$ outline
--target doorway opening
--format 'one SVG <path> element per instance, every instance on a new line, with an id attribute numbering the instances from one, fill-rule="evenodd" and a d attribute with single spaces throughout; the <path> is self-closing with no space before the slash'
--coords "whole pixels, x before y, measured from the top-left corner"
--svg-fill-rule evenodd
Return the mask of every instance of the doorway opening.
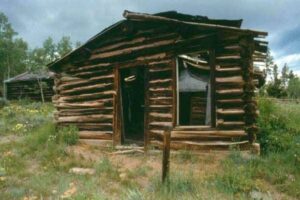
<path id="1" fill-rule="evenodd" d="M 144 126 L 145 92 L 145 85 L 144 74 L 145 72 L 144 67 L 136 67 L 132 68 L 120 69 L 120 80 L 121 108 L 122 130 L 122 143 L 124 144 L 133 143 L 143 145 L 144 137 Z"/>

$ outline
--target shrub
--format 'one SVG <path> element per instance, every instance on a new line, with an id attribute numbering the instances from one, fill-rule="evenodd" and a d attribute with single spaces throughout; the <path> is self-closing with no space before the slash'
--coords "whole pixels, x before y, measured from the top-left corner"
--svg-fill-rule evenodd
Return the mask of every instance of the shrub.
<path id="1" fill-rule="evenodd" d="M 73 145 L 77 144 L 77 143 L 79 139 L 78 128 L 75 126 L 69 126 L 65 127 L 62 127 L 59 129 L 58 136 L 65 144 L 69 145 Z"/>
<path id="2" fill-rule="evenodd" d="M 281 108 L 272 101 L 267 99 L 259 99 L 259 104 L 260 116 L 258 122 L 260 129 L 258 136 L 258 140 L 261 146 L 262 153 L 266 154 L 270 152 L 281 152 L 289 150 L 295 143 L 295 139 L 299 131 L 289 125 L 290 123 L 290 119 L 288 114 L 285 114 L 286 110 L 280 113 Z"/>

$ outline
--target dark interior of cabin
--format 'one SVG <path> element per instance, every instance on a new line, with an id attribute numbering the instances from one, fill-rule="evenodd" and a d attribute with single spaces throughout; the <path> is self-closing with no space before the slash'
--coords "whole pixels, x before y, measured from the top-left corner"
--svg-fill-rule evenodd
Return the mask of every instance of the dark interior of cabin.
<path id="1" fill-rule="evenodd" d="M 122 107 L 121 105 L 122 113 L 122 138 L 123 142 L 127 143 L 133 141 L 143 141 L 144 137 L 144 107 L 145 101 L 144 97 L 145 92 L 144 75 L 144 67 L 137 67 L 133 68 L 129 68 L 120 70 L 121 94 L 121 98 Z"/>

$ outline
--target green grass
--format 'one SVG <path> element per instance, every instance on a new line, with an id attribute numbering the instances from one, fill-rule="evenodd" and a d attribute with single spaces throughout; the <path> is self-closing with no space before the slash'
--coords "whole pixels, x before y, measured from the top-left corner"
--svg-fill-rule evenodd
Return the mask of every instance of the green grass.
<path id="1" fill-rule="evenodd" d="M 234 152 L 222 163 L 223 171 L 215 176 L 212 180 L 220 191 L 236 195 L 247 194 L 251 191 L 255 190 L 264 192 L 264 187 L 261 183 L 265 181 L 276 188 L 278 191 L 297 198 L 300 198 L 300 128 L 300 104 L 286 104 L 276 103 L 269 100 L 262 99 L 259 101 L 260 113 L 259 124 L 260 132 L 258 136 L 258 141 L 261 145 L 262 151 L 262 155 L 258 157 L 253 156 L 249 158 L 245 158 L 238 152 Z"/>
<path id="2" fill-rule="evenodd" d="M 123 166 L 117 162 L 113 162 L 109 150 L 101 155 L 98 161 L 85 160 L 67 153 L 66 149 L 78 142 L 78 130 L 74 127 L 61 128 L 57 129 L 53 123 L 53 105 L 27 102 L 15 102 L 7 104 L 0 109 L 0 137 L 6 137 L 17 136 L 17 140 L 0 144 L 0 194 L 2 199 L 22 199 L 26 197 L 30 197 L 59 199 L 61 195 L 70 188 L 70 184 L 74 184 L 78 190 L 71 199 L 127 199 L 131 200 L 140 199 L 234 199 L 249 199 L 251 191 L 258 191 L 265 193 L 271 190 L 289 197 L 300 198 L 300 104 L 282 104 L 263 99 L 259 100 L 260 114 L 258 121 L 260 129 L 257 142 L 261 143 L 262 156 L 247 156 L 234 149 L 226 159 L 221 161 L 217 167 L 210 169 L 203 166 L 208 165 L 214 165 L 213 156 L 194 155 L 192 151 L 182 150 L 171 156 L 171 168 L 170 181 L 166 184 L 161 183 L 161 168 L 156 168 L 147 163 L 162 161 L 160 155 L 149 156 L 129 155 L 124 155 L 125 158 L 138 160 L 142 163 L 131 169 L 121 170 Z M 67 171 L 73 167 L 87 167 L 96 169 L 96 174 L 92 176 L 71 174 Z M 207 170 L 203 176 L 199 171 Z M 120 176 L 122 173 L 126 174 L 125 178 Z"/>
<path id="3" fill-rule="evenodd" d="M 8 104 L 2 108 L 0 108 L 0 135 L 8 135 L 12 134 L 21 136 L 31 132 L 31 130 L 37 127 L 46 122 L 52 121 L 52 114 L 53 108 L 52 104 L 48 103 L 43 104 L 38 102 L 19 101 L 15 101 Z"/>

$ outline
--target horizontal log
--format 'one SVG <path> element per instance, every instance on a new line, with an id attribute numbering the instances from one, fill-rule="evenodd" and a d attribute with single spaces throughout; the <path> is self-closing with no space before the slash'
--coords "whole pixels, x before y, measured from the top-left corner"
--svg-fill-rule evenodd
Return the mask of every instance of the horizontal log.
<path id="1" fill-rule="evenodd" d="M 221 73 L 230 72 L 241 72 L 242 71 L 241 67 L 233 67 L 225 68 L 217 67 L 216 70 L 218 72 L 223 72 Z"/>
<path id="2" fill-rule="evenodd" d="M 150 100 L 149 103 L 151 105 L 172 105 L 172 102 L 174 101 L 166 99 L 164 100 Z"/>
<path id="3" fill-rule="evenodd" d="M 228 55 L 226 56 L 217 56 L 216 59 L 217 61 L 232 60 L 238 60 L 242 58 L 238 55 L 230 56 L 232 55 Z"/>
<path id="4" fill-rule="evenodd" d="M 91 65 L 75 66 L 69 69 L 68 68 L 68 72 L 72 72 L 70 73 L 89 71 L 98 70 L 108 67 L 112 66 L 111 65 L 111 63 L 98 63 L 100 64 Z"/>
<path id="5" fill-rule="evenodd" d="M 242 99 L 221 99 L 223 100 L 220 99 L 216 101 L 218 102 L 216 103 L 223 104 L 239 104 L 244 103 Z"/>
<path id="6" fill-rule="evenodd" d="M 173 55 L 169 54 L 165 53 L 159 53 L 147 55 L 142 56 L 138 56 L 138 57 L 132 60 L 122 61 L 121 62 L 119 61 L 114 63 L 114 66 L 120 66 L 118 67 L 122 69 L 125 68 L 129 68 L 137 66 L 147 66 L 149 62 L 157 62 L 162 61 L 168 59 Z"/>
<path id="7" fill-rule="evenodd" d="M 58 102 L 54 102 L 56 107 L 61 108 L 101 108 L 105 105 L 103 104 L 105 103 L 97 101 L 95 102 L 90 102 L 74 103 L 68 103 Z"/>
<path id="8" fill-rule="evenodd" d="M 220 78 L 216 78 L 216 83 L 221 84 L 232 83 L 239 84 L 243 84 L 244 82 L 243 77 L 241 76 L 236 76 L 232 77 L 228 77 L 224 78 L 225 77 Z"/>
<path id="9" fill-rule="evenodd" d="M 250 145 L 248 140 L 241 141 L 235 142 L 224 141 L 220 140 L 222 141 L 206 141 L 202 142 L 184 141 L 177 141 L 171 142 L 171 149 L 186 149 L 205 150 L 229 150 L 231 146 L 239 146 L 239 149 L 242 150 L 246 149 L 247 151 L 250 147 L 248 146 Z"/>
<path id="10" fill-rule="evenodd" d="M 77 77 L 84 78 L 88 78 L 98 76 L 103 76 L 107 75 L 112 74 L 112 67 L 109 67 L 105 68 L 97 70 L 89 70 L 85 71 L 77 72 L 72 73 L 72 75 Z"/>
<path id="11" fill-rule="evenodd" d="M 60 122 L 94 122 L 101 121 L 105 119 L 113 119 L 113 115 L 108 115 L 98 114 L 96 115 L 79 116 L 71 116 L 63 117 L 59 117 L 57 121 Z"/>
<path id="12" fill-rule="evenodd" d="M 221 140 L 222 141 L 232 141 L 232 139 L 235 139 L 240 138 L 239 136 L 235 137 L 223 136 L 205 135 L 171 135 L 171 138 L 172 142 L 179 141 L 196 141 L 200 142 Z M 150 132 L 149 138 L 154 139 L 156 139 L 161 140 L 161 139 L 163 136 L 163 134 L 154 133 Z"/>
<path id="13" fill-rule="evenodd" d="M 249 141 L 244 140 L 244 141 L 234 143 L 232 142 L 227 145 L 217 145 L 216 143 L 212 145 L 198 145 L 196 144 L 201 144 L 200 142 L 186 141 L 188 142 L 180 141 L 172 141 L 170 145 L 171 149 L 180 150 L 180 149 L 191 150 L 199 150 L 204 151 L 204 150 L 209 152 L 214 151 L 220 151 L 224 150 L 226 151 L 230 150 L 230 147 L 233 146 L 238 146 L 240 151 L 247 150 L 247 151 L 250 150 L 250 145 Z M 151 145 L 156 146 L 160 148 L 162 148 L 163 143 L 157 140 L 151 140 L 150 143 Z M 226 142 L 221 140 L 220 142 Z"/>
<path id="14" fill-rule="evenodd" d="M 152 109 L 150 108 L 157 109 L 170 108 L 174 107 L 171 105 L 151 105 L 150 103 L 149 108 Z"/>
<path id="15" fill-rule="evenodd" d="M 172 114 L 163 113 L 151 112 L 148 114 L 152 117 L 165 118 L 172 118 Z"/>
<path id="16" fill-rule="evenodd" d="M 150 67 L 149 72 L 152 73 L 157 72 L 155 73 L 159 72 L 163 72 L 172 71 L 172 68 L 168 67 L 169 68 L 163 68 L 151 69 Z"/>
<path id="17" fill-rule="evenodd" d="M 172 126 L 172 122 L 150 122 L 149 125 L 162 126 Z"/>
<path id="18" fill-rule="evenodd" d="M 197 130 L 199 131 L 208 130 L 212 130 L 212 127 L 208 125 L 199 125 L 201 126 L 197 125 L 181 125 L 174 127 L 173 131 L 174 130 L 180 131 L 195 130 L 193 131 Z"/>
<path id="19" fill-rule="evenodd" d="M 148 63 L 148 65 L 150 68 L 154 66 L 167 65 L 169 65 L 172 61 L 172 59 L 164 59 L 166 60 L 158 61 L 153 61 Z"/>
<path id="20" fill-rule="evenodd" d="M 73 109 L 73 111 L 65 111 L 60 109 L 57 113 L 59 116 L 80 116 L 84 115 L 99 114 L 112 114 L 113 112 L 113 110 L 111 109 L 106 109 L 108 108 L 103 109 L 99 109 L 98 107 L 98 109 L 83 111 L 77 111 L 77 109 Z M 109 108 L 111 108 L 110 106 Z"/>
<path id="21" fill-rule="evenodd" d="M 171 136 L 174 135 L 178 135 L 176 136 L 183 135 L 204 135 L 221 136 L 226 136 L 230 137 L 241 136 L 245 136 L 248 134 L 243 130 L 178 130 L 180 131 L 173 130 L 175 131 L 171 131 Z"/>
<path id="22" fill-rule="evenodd" d="M 149 100 L 155 100 L 153 101 L 158 100 L 171 100 L 174 98 L 172 97 L 150 97 Z"/>
<path id="23" fill-rule="evenodd" d="M 113 85 L 113 83 L 104 83 L 100 84 L 96 84 L 87 86 L 78 87 L 71 89 L 58 91 L 61 93 L 59 94 L 69 94 L 78 93 L 82 92 L 80 93 L 86 92 L 91 90 L 95 90 L 99 91 L 100 90 L 104 90 L 106 89 L 105 93 L 106 92 L 111 92 L 110 87 L 114 86 Z"/>
<path id="24" fill-rule="evenodd" d="M 107 46 L 101 47 L 100 48 L 95 50 L 95 53 L 99 53 L 107 51 L 116 49 L 121 48 L 123 47 L 121 46 L 129 45 L 133 45 L 139 43 L 145 42 L 148 39 L 145 36 L 144 37 L 134 38 L 133 39 L 128 41 L 124 41 L 112 44 Z"/>
<path id="25" fill-rule="evenodd" d="M 245 114 L 245 111 L 242 109 L 217 109 L 217 113 L 223 115 L 238 115 Z"/>
<path id="26" fill-rule="evenodd" d="M 83 79 L 77 80 L 70 82 L 65 82 L 61 84 L 58 85 L 57 88 L 58 91 L 64 89 L 75 87 L 77 87 L 83 85 L 90 84 L 96 82 L 102 81 L 106 81 L 111 80 L 109 81 L 113 82 L 114 75 L 112 74 L 109 75 L 93 77 L 88 79 Z"/>
<path id="27" fill-rule="evenodd" d="M 216 93 L 220 95 L 224 95 L 227 94 L 225 95 L 230 94 L 242 94 L 243 93 L 243 89 L 224 89 L 222 90 L 216 90 Z"/>
<path id="28" fill-rule="evenodd" d="M 89 100 L 100 99 L 104 102 L 105 101 L 112 101 L 112 96 L 114 93 L 114 91 L 110 92 L 106 92 L 106 91 L 104 92 L 98 92 L 87 94 L 68 95 L 62 95 L 56 100 L 63 102 L 72 102 L 76 101 Z"/>
<path id="29" fill-rule="evenodd" d="M 172 82 L 172 79 L 153 79 L 155 80 L 150 80 L 149 83 L 151 84 L 164 83 L 168 82 Z"/>
<path id="30" fill-rule="evenodd" d="M 221 119 L 219 119 L 218 121 L 217 119 L 217 124 L 220 125 L 228 126 L 227 125 L 229 126 L 234 125 L 238 126 L 245 125 L 245 122 L 243 121 L 225 121 Z"/>
<path id="31" fill-rule="evenodd" d="M 98 107 L 91 107 L 83 108 L 77 107 L 79 108 L 60 108 L 58 111 L 62 113 L 66 113 L 79 112 L 83 112 L 98 111 L 99 109 Z M 102 108 L 101 109 L 102 110 L 111 110 L 114 108 L 112 107 L 106 106 Z"/>
<path id="32" fill-rule="evenodd" d="M 111 131 L 79 131 L 79 138 L 82 139 L 100 139 L 111 140 L 112 138 L 112 136 L 113 132 Z"/>
<path id="33" fill-rule="evenodd" d="M 170 45 L 175 43 L 176 38 L 172 39 L 169 39 L 161 41 L 153 42 L 150 44 L 141 45 L 137 46 L 114 51 L 108 52 L 92 55 L 90 59 L 92 60 L 99 59 L 109 58 L 111 57 L 124 55 L 129 54 L 134 52 L 143 50 L 149 48 L 158 48 L 159 46 Z"/>
<path id="34" fill-rule="evenodd" d="M 114 44 L 110 46 L 101 47 L 101 48 L 95 50 L 95 54 L 99 54 L 99 53 L 103 54 L 114 51 L 129 49 L 131 49 L 135 50 L 135 48 L 139 46 L 143 46 L 146 44 L 152 44 L 158 41 L 160 41 L 177 38 L 178 36 L 178 34 L 173 32 L 174 33 L 163 33 L 155 35 L 152 35 L 148 37 L 143 36 L 143 37 L 138 38 L 134 38 L 131 40 L 118 43 Z"/>

